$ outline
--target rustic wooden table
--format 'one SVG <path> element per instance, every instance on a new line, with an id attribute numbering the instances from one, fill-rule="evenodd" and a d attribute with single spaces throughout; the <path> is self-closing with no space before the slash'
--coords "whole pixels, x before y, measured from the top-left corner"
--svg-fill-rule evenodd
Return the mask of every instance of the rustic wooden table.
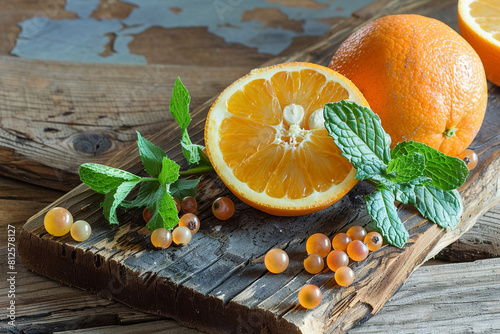
<path id="1" fill-rule="evenodd" d="M 11 99 L 0 107 L 0 248 L 3 278 L 9 270 L 7 264 L 8 223 L 19 230 L 27 219 L 78 184 L 76 169 L 81 162 L 104 162 L 133 141 L 135 129 L 145 134 L 153 134 L 170 123 L 166 110 L 173 78 L 180 76 L 191 91 L 193 108 L 216 95 L 231 82 L 251 69 L 280 56 L 284 57 L 311 46 L 325 35 L 358 25 L 376 16 L 402 12 L 409 13 L 424 5 L 429 7 L 428 13 L 456 28 L 456 1 L 362 1 L 276 0 L 256 1 L 250 5 L 241 1 L 212 1 L 207 8 L 201 1 L 166 1 L 72 0 L 63 1 L 5 0 L 0 3 L 0 25 L 3 37 L 0 42 L 0 94 L 5 97 L 17 90 L 22 90 L 24 99 Z M 461 238 L 415 272 L 378 314 L 350 332 L 409 332 L 500 332 L 500 223 L 500 205 L 495 205 Z M 53 281 L 29 271 L 16 259 L 16 328 L 9 326 L 6 320 L 10 286 L 2 277 L 0 306 L 1 328 L 16 332 L 95 332 L 99 331 L 129 333 L 152 331 L 174 333 L 194 333 L 198 331 L 177 325 L 174 321 L 136 311 L 119 303 Z M 117 100 L 111 105 L 100 103 L 99 92 L 89 91 L 87 95 L 67 97 L 64 91 L 47 91 L 48 79 L 72 81 L 91 80 L 96 73 L 115 82 L 110 88 Z M 500 90 L 490 84 L 490 101 L 500 101 Z M 164 96 L 164 103 L 157 106 L 148 102 L 147 96 Z M 210 10 L 201 23 L 193 23 L 190 13 L 199 14 Z M 156 8 L 166 11 L 162 17 L 155 16 Z M 93 65 L 99 62 L 110 65 Z"/>

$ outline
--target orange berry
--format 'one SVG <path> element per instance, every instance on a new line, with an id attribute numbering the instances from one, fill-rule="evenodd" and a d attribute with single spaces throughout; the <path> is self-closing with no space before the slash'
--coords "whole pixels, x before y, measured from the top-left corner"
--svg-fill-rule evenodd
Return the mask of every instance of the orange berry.
<path id="1" fill-rule="evenodd" d="M 304 261 L 304 267 L 306 271 L 312 274 L 316 274 L 320 272 L 324 269 L 324 261 L 322 257 L 317 254 L 309 254 Z"/>
<path id="2" fill-rule="evenodd" d="M 345 233 L 337 233 L 332 240 L 332 245 L 334 250 L 346 251 L 348 244 L 353 240 Z"/>
<path id="3" fill-rule="evenodd" d="M 212 207 L 212 211 L 215 217 L 220 220 L 226 220 L 232 217 L 235 211 L 235 209 L 234 204 L 232 200 L 226 197 L 219 197 L 213 202 Z"/>
<path id="4" fill-rule="evenodd" d="M 153 216 L 153 213 L 146 207 L 145 207 L 142 214 L 143 218 L 146 223 L 148 223 Z"/>
<path id="5" fill-rule="evenodd" d="M 181 204 L 180 200 L 174 197 L 174 199 L 176 206 L 177 212 L 180 212 L 181 208 Z"/>
<path id="6" fill-rule="evenodd" d="M 329 238 L 325 235 L 321 233 L 315 233 L 309 237 L 306 243 L 306 250 L 308 254 L 318 254 L 323 258 L 327 256 L 331 250 L 331 242 Z"/>
<path id="7" fill-rule="evenodd" d="M 197 202 L 195 198 L 191 196 L 188 196 L 182 199 L 181 205 L 182 211 L 185 213 L 193 213 L 196 211 L 197 207 Z"/>
<path id="8" fill-rule="evenodd" d="M 470 170 L 474 169 L 477 165 L 478 161 L 478 157 L 476 153 L 473 150 L 467 149 L 456 157 L 464 161 L 469 170 Z"/>
<path id="9" fill-rule="evenodd" d="M 346 233 L 353 241 L 355 240 L 359 240 L 363 241 L 367 233 L 365 229 L 363 227 L 359 226 L 352 226 Z"/>
<path id="10" fill-rule="evenodd" d="M 364 260 L 368 256 L 369 250 L 367 244 L 363 241 L 357 240 L 353 240 L 348 246 L 347 251 L 347 255 L 354 261 L 360 261 Z"/>
<path id="11" fill-rule="evenodd" d="M 347 254 L 345 252 L 338 250 L 334 250 L 329 253 L 327 259 L 327 264 L 330 269 L 334 272 L 338 270 L 338 268 L 345 266 L 348 266 L 349 262 L 349 258 Z"/>
<path id="12" fill-rule="evenodd" d="M 62 236 L 67 234 L 70 230 L 73 223 L 73 217 L 71 213 L 67 209 L 60 207 L 54 207 L 47 212 L 44 218 L 44 226 L 47 232 L 52 235 L 57 236 Z"/>
<path id="13" fill-rule="evenodd" d="M 380 233 L 376 232 L 369 232 L 365 237 L 364 241 L 368 247 L 369 251 L 375 251 L 381 248 L 381 247 L 383 243 L 383 239 Z"/>
<path id="14" fill-rule="evenodd" d="M 175 244 L 180 245 L 185 245 L 189 243 L 191 241 L 192 235 L 191 231 L 187 227 L 183 226 L 178 226 L 173 230 L 172 235 L 172 240 Z"/>
<path id="15" fill-rule="evenodd" d="M 164 228 L 158 228 L 152 232 L 150 239 L 154 247 L 159 248 L 167 248 L 171 245 L 172 241 L 172 233 L 168 230 Z"/>
<path id="16" fill-rule="evenodd" d="M 335 279 L 337 283 L 338 284 L 345 287 L 351 285 L 354 280 L 355 277 L 352 269 L 346 266 L 342 267 L 340 267 L 335 273 Z"/>
<path id="17" fill-rule="evenodd" d="M 194 214 L 190 213 L 186 213 L 181 217 L 179 222 L 179 226 L 184 226 L 188 228 L 191 232 L 193 234 L 194 234 L 199 230 L 200 226 L 200 221 L 198 217 Z"/>
<path id="18" fill-rule="evenodd" d="M 265 256 L 265 265 L 268 270 L 272 273 L 277 274 L 283 272 L 287 268 L 289 263 L 289 259 L 287 253 L 281 249 L 275 248 L 267 252 Z"/>
<path id="19" fill-rule="evenodd" d="M 300 305 L 307 309 L 312 309 L 318 306 L 321 302 L 322 298 L 322 294 L 319 288 L 313 285 L 304 285 L 299 291 L 298 297 Z"/>

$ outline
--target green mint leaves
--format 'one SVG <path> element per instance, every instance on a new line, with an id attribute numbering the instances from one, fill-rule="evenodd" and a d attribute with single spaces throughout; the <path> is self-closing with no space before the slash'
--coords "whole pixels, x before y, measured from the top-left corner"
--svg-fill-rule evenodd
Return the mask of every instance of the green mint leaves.
<path id="1" fill-rule="evenodd" d="M 372 219 L 372 224 L 384 237 L 389 244 L 402 248 L 410 237 L 398 215 L 394 204 L 396 200 L 406 204 L 413 204 L 424 217 L 444 228 L 454 228 L 458 223 L 463 210 L 460 195 L 456 189 L 464 183 L 469 173 L 468 169 L 462 160 L 448 156 L 424 144 L 410 141 L 398 143 L 391 152 L 390 148 L 391 140 L 389 135 L 383 130 L 379 117 L 369 109 L 352 102 L 342 101 L 326 104 L 324 109 L 325 127 L 345 157 L 357 168 L 356 179 L 366 180 L 376 186 L 379 191 L 365 196 L 368 212 Z"/>
<path id="2" fill-rule="evenodd" d="M 117 209 L 121 207 L 127 209 L 146 207 L 153 213 L 153 217 L 146 226 L 152 230 L 161 227 L 171 229 L 178 223 L 178 215 L 175 203 L 169 192 L 170 185 L 175 182 L 191 184 L 191 180 L 178 180 L 180 167 L 173 161 L 167 158 L 165 152 L 144 138 L 139 133 L 137 142 L 141 159 L 146 170 L 151 176 L 155 175 L 157 177 L 140 177 L 122 170 L 98 164 L 84 164 L 80 166 L 79 172 L 81 180 L 92 189 L 106 195 L 101 205 L 104 217 L 112 224 L 119 224 L 117 216 Z M 134 200 L 126 200 L 133 189 L 140 184 L 139 192 Z"/>
<path id="3" fill-rule="evenodd" d="M 147 173 L 153 177 L 158 177 L 162 169 L 162 164 L 163 158 L 167 157 L 166 153 L 160 148 L 153 144 L 149 141 L 142 137 L 140 133 L 136 131 L 138 137 L 137 142 L 140 157 L 144 167 Z"/>
<path id="4" fill-rule="evenodd" d="M 387 165 L 391 159 L 390 152 L 390 137 L 384 132 L 379 117 L 372 117 L 361 107 L 354 103 L 343 102 L 328 104 L 325 107 L 325 126 L 337 145 L 342 151 L 342 155 L 348 159 L 358 171 L 356 177 L 360 180 L 370 178 L 374 175 L 378 175 L 387 169 Z"/>
<path id="5" fill-rule="evenodd" d="M 214 171 L 207 156 L 203 153 L 204 147 L 193 144 L 187 132 L 187 128 L 191 120 L 189 113 L 190 96 L 186 88 L 178 77 L 175 83 L 170 104 L 170 110 L 174 118 L 181 128 L 182 133 L 181 142 L 183 153 L 186 159 L 194 167 L 185 171 L 180 171 L 180 166 L 168 158 L 164 150 L 143 137 L 137 131 L 137 142 L 139 154 L 145 170 L 151 177 L 141 177 L 122 170 L 98 164 L 87 163 L 80 166 L 79 173 L 81 181 L 95 191 L 105 195 L 104 200 L 101 204 L 104 217 L 112 224 L 119 224 L 117 213 L 118 208 L 129 209 L 147 207 L 153 215 L 146 227 L 153 231 L 158 228 L 172 229 L 179 223 L 178 214 L 174 197 L 180 200 L 187 196 L 196 196 L 199 179 L 179 179 L 180 174 L 184 176 Z M 140 187 L 134 199 L 128 199 L 136 187 Z"/>
<path id="6" fill-rule="evenodd" d="M 389 244 L 402 248 L 406 243 L 409 237 L 409 235 L 404 226 L 401 222 L 398 215 L 397 210 L 394 204 L 395 198 L 394 194 L 389 190 L 383 189 L 365 196 L 367 210 L 372 219 L 374 226 L 383 236 Z"/>
<path id="7" fill-rule="evenodd" d="M 191 118 L 189 112 L 189 105 L 191 98 L 188 91 L 182 82 L 180 78 L 177 78 L 170 101 L 170 112 L 181 128 L 181 142 L 183 153 L 186 159 L 190 164 L 197 165 L 202 164 L 211 166 L 209 160 L 203 152 L 204 146 L 193 144 L 188 133 L 187 128 L 191 121 Z"/>
<path id="8" fill-rule="evenodd" d="M 105 194 L 114 189 L 124 182 L 129 181 L 137 181 L 141 178 L 133 174 L 125 171 L 102 165 L 96 164 L 90 164 L 86 163 L 81 165 L 79 169 L 79 173 L 81 180 L 85 179 L 84 183 L 98 193 Z"/>

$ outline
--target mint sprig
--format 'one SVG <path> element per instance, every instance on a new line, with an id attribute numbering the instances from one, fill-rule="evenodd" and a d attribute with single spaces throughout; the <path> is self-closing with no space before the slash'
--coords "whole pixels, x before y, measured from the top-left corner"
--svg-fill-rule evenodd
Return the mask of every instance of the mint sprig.
<path id="1" fill-rule="evenodd" d="M 175 82 L 170 103 L 170 112 L 181 128 L 181 144 L 184 156 L 190 164 L 197 165 L 211 166 L 210 162 L 207 156 L 203 153 L 204 147 L 200 145 L 193 144 L 189 136 L 187 129 L 191 121 L 191 118 L 189 112 L 189 105 L 191 98 L 188 91 L 179 77 Z"/>
<path id="2" fill-rule="evenodd" d="M 168 157 L 164 150 L 143 137 L 137 131 L 137 142 L 139 154 L 145 170 L 149 177 L 143 177 L 118 169 L 103 165 L 90 163 L 82 164 L 79 169 L 80 180 L 94 190 L 105 195 L 104 200 L 101 204 L 104 217 L 112 224 L 119 224 L 117 213 L 118 208 L 129 209 L 147 207 L 153 215 L 146 227 L 152 230 L 162 227 L 167 229 L 171 229 L 178 224 L 179 220 L 174 197 L 180 200 L 187 196 L 195 196 L 200 179 L 179 179 L 179 175 L 185 176 L 212 171 L 214 170 L 207 156 L 203 152 L 204 146 L 193 144 L 186 129 L 191 121 L 189 113 L 190 95 L 179 77 L 175 83 L 170 102 L 170 111 L 181 128 L 182 133 L 181 143 L 184 156 L 192 168 L 184 171 L 180 171 L 180 166 Z M 131 200 L 127 199 L 134 189 L 139 186 L 138 196 Z"/>
<path id="3" fill-rule="evenodd" d="M 411 141 L 398 143 L 391 152 L 390 148 L 391 140 L 382 127 L 380 119 L 372 110 L 352 102 L 342 101 L 326 104 L 324 108 L 325 127 L 342 153 L 353 165 L 357 169 L 356 178 L 371 183 L 377 187 L 377 191 L 366 196 L 367 210 L 372 219 L 372 223 L 375 229 L 380 232 L 389 244 L 402 248 L 408 240 L 409 235 L 399 217 L 393 201 L 414 205 L 424 217 L 444 228 L 454 228 L 458 224 L 463 210 L 460 195 L 456 189 L 464 183 L 469 173 L 468 169 L 462 160 L 448 156 L 424 144 Z"/>

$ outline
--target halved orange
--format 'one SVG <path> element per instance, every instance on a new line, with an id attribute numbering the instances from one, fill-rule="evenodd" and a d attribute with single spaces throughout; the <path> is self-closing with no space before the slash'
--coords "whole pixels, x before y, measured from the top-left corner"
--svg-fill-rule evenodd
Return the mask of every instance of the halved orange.
<path id="1" fill-rule="evenodd" d="M 232 192 L 244 202 L 267 213 L 283 216 L 294 216 L 306 214 L 328 207 L 348 192 L 358 182 L 354 177 L 356 170 L 342 155 L 324 126 L 323 108 L 326 103 L 339 101 L 344 99 L 368 106 L 362 94 L 347 78 L 328 68 L 310 63 L 294 62 L 257 69 L 236 81 L 223 91 L 209 111 L 205 129 L 205 142 L 208 155 L 217 174 Z"/>
<path id="2" fill-rule="evenodd" d="M 488 80 L 500 86 L 500 0 L 460 0 L 458 4 L 458 24 L 461 35 L 465 38 L 478 54 L 483 63 Z"/>

